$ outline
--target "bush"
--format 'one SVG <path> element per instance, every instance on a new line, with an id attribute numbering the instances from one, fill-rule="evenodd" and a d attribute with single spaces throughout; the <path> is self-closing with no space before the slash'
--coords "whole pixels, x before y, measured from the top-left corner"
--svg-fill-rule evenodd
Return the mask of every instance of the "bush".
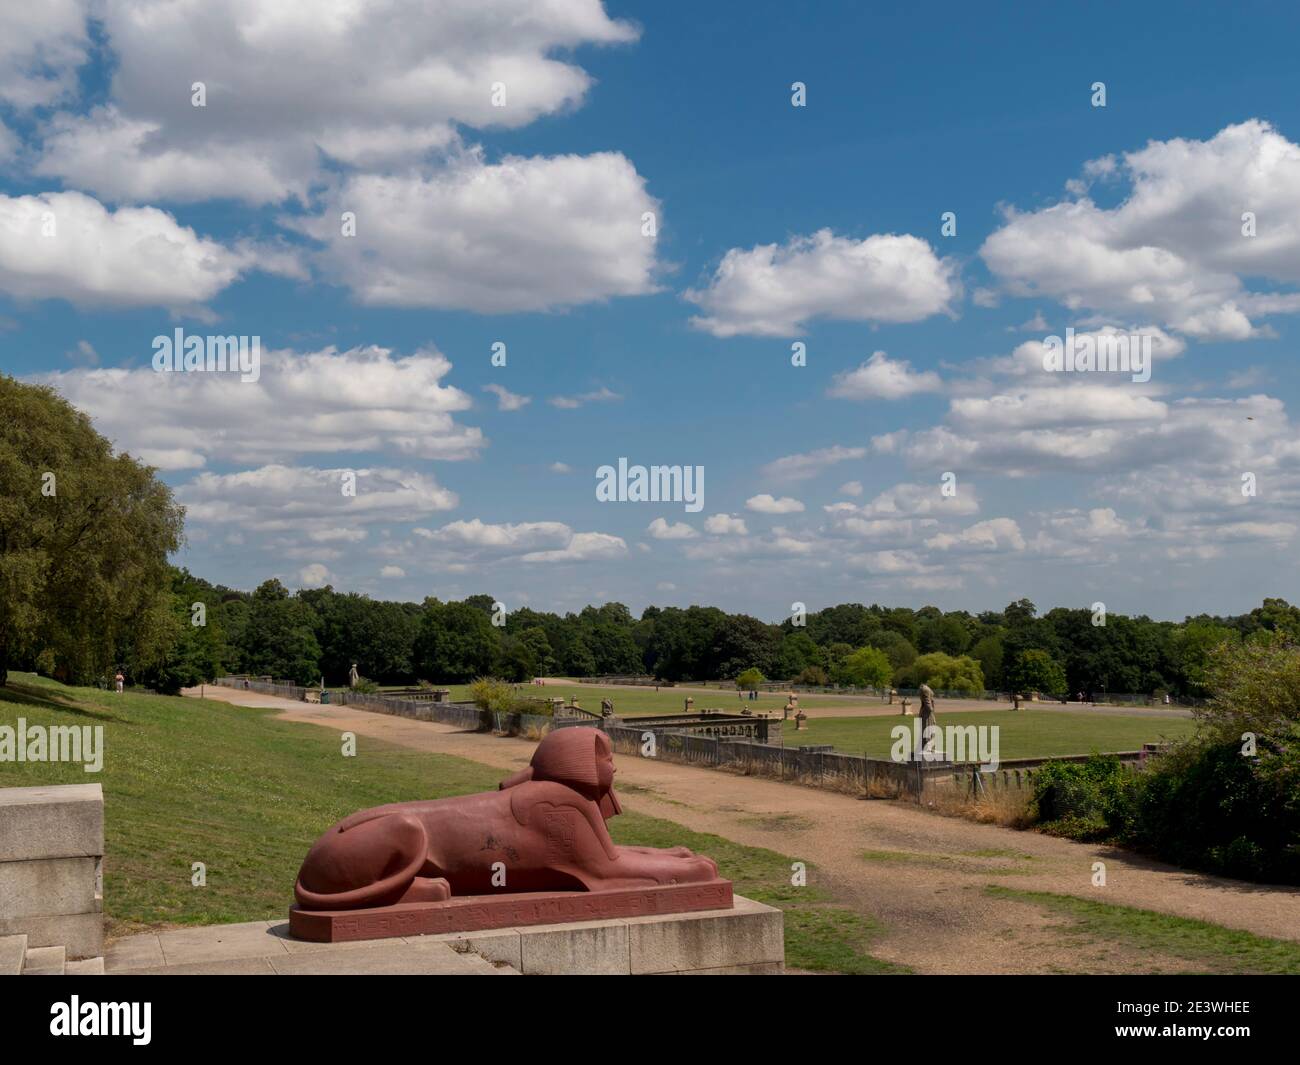
<path id="1" fill-rule="evenodd" d="M 510 684 L 497 678 L 479 677 L 472 682 L 469 687 L 471 701 L 481 709 L 497 712 L 514 712 L 514 704 L 516 700 L 516 694 Z"/>
<path id="2" fill-rule="evenodd" d="M 518 713 L 542 716 L 553 716 L 552 706 L 547 700 L 522 694 L 514 689 L 511 683 L 497 678 L 479 677 L 470 684 L 470 697 L 472 702 L 481 709 L 504 713 Z"/>
<path id="3" fill-rule="evenodd" d="M 808 666 L 799 673 L 792 679 L 792 683 L 799 686 L 822 687 L 829 685 L 829 679 L 825 670 L 818 666 Z"/>
<path id="4" fill-rule="evenodd" d="M 1114 835 L 1119 827 L 1127 823 L 1128 809 L 1131 802 L 1131 778 L 1115 756 L 1096 755 L 1084 762 L 1048 762 L 1035 773 L 1033 804 L 1037 819 L 1049 833 L 1086 841 L 1106 839 Z"/>
<path id="5" fill-rule="evenodd" d="M 1300 651 L 1284 634 L 1260 632 L 1244 642 L 1225 641 L 1207 654 L 1206 686 L 1214 693 L 1209 705 L 1196 711 L 1201 726 L 1196 737 L 1162 756 L 1135 789 L 1131 819 L 1116 828 L 1120 838 L 1178 864 L 1228 876 L 1300 885 Z"/>
<path id="6" fill-rule="evenodd" d="M 357 681 L 351 688 L 354 692 L 365 694 L 378 694 L 381 690 L 380 685 L 375 681 L 359 676 Z"/>
<path id="7" fill-rule="evenodd" d="M 1209 744 L 1194 739 L 1159 757 L 1146 773 L 1126 773 L 1115 756 L 1096 756 L 1085 763 L 1048 762 L 1035 774 L 1033 808 L 1042 829 L 1049 833 L 1083 841 L 1108 841 L 1132 846 L 1175 864 L 1220 875 L 1257 881 L 1300 884 L 1300 804 L 1295 783 L 1300 777 L 1300 734 L 1285 745 L 1271 743 L 1254 757 L 1243 756 L 1240 742 Z"/>
<path id="8" fill-rule="evenodd" d="M 1174 863 L 1232 877 L 1300 885 L 1300 816 L 1293 787 L 1279 792 L 1277 783 L 1300 771 L 1300 744 L 1260 751 L 1258 757 L 1243 757 L 1240 741 L 1199 747 L 1192 743 L 1160 759 L 1134 790 L 1133 816 L 1128 824 L 1119 827 L 1122 839 Z"/>

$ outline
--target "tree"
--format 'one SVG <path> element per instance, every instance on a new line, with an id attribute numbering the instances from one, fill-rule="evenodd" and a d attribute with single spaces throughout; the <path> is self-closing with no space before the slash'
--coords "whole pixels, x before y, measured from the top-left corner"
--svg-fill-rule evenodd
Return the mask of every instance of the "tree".
<path id="1" fill-rule="evenodd" d="M 12 664 L 33 662 L 39 655 L 59 679 L 88 682 L 109 672 L 124 647 L 141 667 L 161 660 L 173 635 L 167 556 L 180 548 L 184 510 L 174 503 L 170 489 L 154 477 L 154 470 L 125 454 L 115 455 L 108 440 L 96 432 L 88 418 L 47 387 L 29 385 L 0 374 L 0 686 Z"/>
<path id="2" fill-rule="evenodd" d="M 557 667 L 550 642 L 544 629 L 539 625 L 534 625 L 519 632 L 518 639 L 532 654 L 535 665 L 535 675 L 546 676 L 553 674 Z"/>
<path id="3" fill-rule="evenodd" d="M 957 614 L 949 614 L 936 618 L 930 619 L 918 625 L 919 649 L 923 652 L 941 651 L 951 655 L 959 655 L 966 651 L 971 643 L 970 632 L 967 621 Z"/>
<path id="4" fill-rule="evenodd" d="M 875 608 L 868 609 L 860 604 L 842 604 L 810 614 L 806 619 L 807 635 L 818 644 L 825 647 L 835 643 L 845 643 L 855 647 L 870 643 L 875 632 L 880 629 L 881 623 Z M 792 622 L 788 618 L 784 626 L 792 632 Z"/>
<path id="5" fill-rule="evenodd" d="M 1023 598 L 1007 606 L 1003 613 L 1007 625 L 1011 627 L 1018 627 L 1034 620 L 1038 609 L 1030 600 Z"/>
<path id="6" fill-rule="evenodd" d="M 1212 649 L 1207 656 L 1204 681 L 1213 694 L 1209 705 L 1193 711 L 1218 741 L 1241 743 L 1244 733 L 1295 740 L 1300 737 L 1300 649 L 1280 632 L 1270 632 L 1261 637 L 1241 642 L 1225 640 Z"/>
<path id="7" fill-rule="evenodd" d="M 882 651 L 873 647 L 863 647 L 849 655 L 840 662 L 833 674 L 834 683 L 858 687 L 887 687 L 890 682 L 892 671 L 888 658 Z"/>
<path id="8" fill-rule="evenodd" d="M 1006 673 L 1007 686 L 1014 692 L 1025 693 L 1036 691 L 1058 697 L 1067 690 L 1065 672 L 1044 650 L 1030 649 L 1019 653 Z"/>
<path id="9" fill-rule="evenodd" d="M 530 680 L 538 673 L 536 656 L 529 645 L 519 637 L 507 634 L 501 638 L 500 645 L 493 671 L 496 676 L 513 683 L 518 683 Z"/>
<path id="10" fill-rule="evenodd" d="M 176 695 L 184 688 L 211 681 L 225 669 L 225 660 L 230 654 L 220 620 L 220 603 L 211 585 L 192 577 L 186 570 L 172 568 L 172 592 L 160 606 L 169 616 L 155 620 L 159 633 L 168 633 L 165 652 L 156 661 L 137 661 L 129 648 L 123 648 L 119 658 L 136 682 L 163 694 Z"/>
<path id="11" fill-rule="evenodd" d="M 1004 654 L 1001 634 L 994 633 L 979 640 L 971 650 L 971 656 L 979 663 L 987 685 L 995 689 L 1000 689 L 1003 682 L 1003 662 Z"/>
<path id="12" fill-rule="evenodd" d="M 752 667 L 743 671 L 737 676 L 735 681 L 736 685 L 739 690 L 753 690 L 766 681 L 766 677 L 759 669 Z"/>
<path id="13" fill-rule="evenodd" d="M 468 602 L 454 602 L 430 606 L 422 614 L 412 653 L 414 669 L 419 677 L 438 682 L 462 683 L 491 672 L 497 660 L 499 640 L 497 630 L 492 626 L 489 613 Z"/>
<path id="14" fill-rule="evenodd" d="M 795 677 L 810 667 L 820 667 L 825 660 L 825 653 L 805 631 L 787 633 L 781 643 L 773 670 L 775 676 L 786 679 Z"/>
<path id="15" fill-rule="evenodd" d="M 316 616 L 305 601 L 292 597 L 279 580 L 272 579 L 263 583 L 253 594 L 248 623 L 242 635 L 244 659 L 252 673 L 287 679 L 304 686 L 314 683 L 320 678 L 320 647 L 315 636 Z"/>
<path id="16" fill-rule="evenodd" d="M 716 634 L 728 615 L 716 608 L 692 606 L 686 609 L 666 608 L 656 617 L 653 635 L 647 653 L 647 665 L 656 676 L 668 680 L 717 678 L 716 661 L 712 658 Z"/>
<path id="17" fill-rule="evenodd" d="M 897 675 L 910 666 L 917 659 L 917 651 L 910 641 L 895 631 L 882 629 L 872 641 L 872 645 L 884 652 L 889 661 L 894 674 Z"/>
<path id="18" fill-rule="evenodd" d="M 926 684 L 937 690 L 977 694 L 984 690 L 984 679 L 978 663 L 968 656 L 953 657 L 940 651 L 918 656 L 906 672 L 907 686 L 914 687 Z"/>
<path id="19" fill-rule="evenodd" d="M 376 601 L 357 593 L 339 594 L 328 586 L 322 589 L 304 590 L 298 596 L 313 609 L 317 619 L 316 635 L 321 648 L 321 671 L 330 682 L 341 683 L 348 677 L 352 663 L 356 663 L 361 676 L 385 683 L 409 682 L 414 679 L 411 652 L 418 625 L 419 613 L 414 604 Z"/>
<path id="20" fill-rule="evenodd" d="M 743 670 L 753 667 L 766 673 L 773 672 L 781 637 L 779 629 L 747 615 L 727 615 L 715 631 L 713 640 L 709 648 L 710 676 L 733 677 Z"/>
<path id="21" fill-rule="evenodd" d="M 581 636 L 571 642 L 566 650 L 564 661 L 564 667 L 567 675 L 579 678 L 596 675 L 596 660 L 589 646 Z"/>
<path id="22" fill-rule="evenodd" d="M 850 644 L 838 642 L 829 646 L 826 653 L 827 669 L 833 681 L 836 676 L 843 662 L 853 653 L 854 649 Z"/>

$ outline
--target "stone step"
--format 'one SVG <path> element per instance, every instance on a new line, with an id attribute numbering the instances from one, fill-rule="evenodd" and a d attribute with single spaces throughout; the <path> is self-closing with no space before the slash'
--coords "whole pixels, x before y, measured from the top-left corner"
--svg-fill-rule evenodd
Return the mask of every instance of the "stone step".
<path id="1" fill-rule="evenodd" d="M 0 975 L 17 975 L 22 972 L 27 948 L 27 937 L 24 933 L 16 935 L 0 936 Z"/>
<path id="2" fill-rule="evenodd" d="M 103 957 L 91 958 L 67 962 L 66 966 L 65 975 L 103 975 L 105 971 Z"/>
<path id="3" fill-rule="evenodd" d="M 27 950 L 22 975 L 64 975 L 66 968 L 66 948 L 62 946 L 52 946 L 50 947 L 35 947 Z"/>

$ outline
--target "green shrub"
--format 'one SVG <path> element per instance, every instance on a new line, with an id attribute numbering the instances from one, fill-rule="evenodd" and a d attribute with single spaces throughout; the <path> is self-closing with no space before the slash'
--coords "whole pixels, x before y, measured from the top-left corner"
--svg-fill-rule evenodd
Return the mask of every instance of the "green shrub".
<path id="1" fill-rule="evenodd" d="M 497 712 L 513 712 L 516 694 L 510 684 L 500 679 L 480 676 L 469 685 L 471 701 L 481 709 Z"/>
<path id="2" fill-rule="evenodd" d="M 1089 841 L 1110 838 L 1128 822 L 1128 809 L 1131 803 L 1132 776 L 1124 770 L 1118 758 L 1112 755 L 1096 755 L 1084 762 L 1048 762 L 1035 773 L 1033 804 L 1037 820 L 1051 833 Z"/>
<path id="3" fill-rule="evenodd" d="M 1206 744 L 1203 739 L 1182 744 L 1158 758 L 1145 773 L 1126 773 L 1115 756 L 1096 756 L 1084 763 L 1049 762 L 1035 774 L 1033 802 L 1038 823 L 1045 832 L 1082 841 L 1107 841 L 1129 845 L 1177 865 L 1225 876 L 1256 881 L 1300 884 L 1300 811 L 1296 783 L 1300 774 L 1300 737 L 1293 736 L 1287 744 L 1263 738 L 1257 756 L 1243 756 L 1241 742 Z"/>
<path id="4" fill-rule="evenodd" d="M 469 685 L 471 701 L 481 709 L 504 713 L 519 713 L 543 716 L 553 716 L 551 704 L 547 700 L 520 694 L 511 683 L 497 678 L 479 677 Z"/>
<path id="5" fill-rule="evenodd" d="M 799 686 L 822 687 L 829 685 L 829 678 L 824 668 L 813 665 L 805 668 L 792 679 L 792 683 Z"/>
<path id="6" fill-rule="evenodd" d="M 1177 864 L 1237 878 L 1300 884 L 1300 818 L 1293 783 L 1300 766 L 1300 744 L 1278 745 L 1262 738 L 1258 756 L 1243 756 L 1240 742 L 1220 743 L 1201 747 L 1190 745 L 1160 759 L 1134 790 L 1133 817 L 1121 830 L 1122 839 Z"/>

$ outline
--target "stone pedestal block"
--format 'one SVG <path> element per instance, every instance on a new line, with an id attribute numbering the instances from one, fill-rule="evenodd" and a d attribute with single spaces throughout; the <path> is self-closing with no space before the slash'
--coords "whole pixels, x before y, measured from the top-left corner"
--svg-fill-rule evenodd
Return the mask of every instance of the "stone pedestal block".
<path id="1" fill-rule="evenodd" d="M 68 958 L 95 957 L 103 953 L 102 888 L 102 859 L 104 848 L 103 789 L 97 784 L 74 785 L 0 789 L 0 935 L 27 935 L 30 948 L 65 947 Z"/>

